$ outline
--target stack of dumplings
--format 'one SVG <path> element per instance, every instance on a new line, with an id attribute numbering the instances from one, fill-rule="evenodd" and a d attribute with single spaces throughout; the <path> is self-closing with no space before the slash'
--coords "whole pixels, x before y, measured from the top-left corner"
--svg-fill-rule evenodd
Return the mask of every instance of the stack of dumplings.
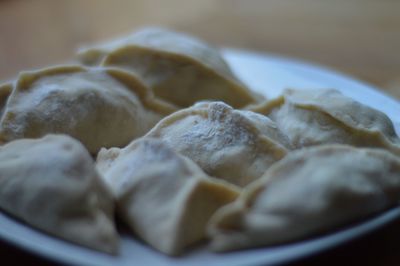
<path id="1" fill-rule="evenodd" d="M 161 28 L 147 28 L 123 38 L 81 49 L 77 54 L 78 62 L 72 65 L 58 65 L 39 70 L 22 72 L 12 80 L 0 86 L 0 210 L 37 229 L 75 244 L 114 255 L 119 253 L 119 236 L 116 221 L 126 228 L 131 237 L 166 255 L 181 256 L 192 249 L 205 246 L 211 251 L 219 252 L 285 244 L 331 232 L 397 205 L 400 198 L 400 142 L 392 122 L 386 114 L 358 102 L 333 89 L 285 90 L 279 98 L 269 100 L 247 88 L 234 74 L 217 49 L 194 37 Z"/>

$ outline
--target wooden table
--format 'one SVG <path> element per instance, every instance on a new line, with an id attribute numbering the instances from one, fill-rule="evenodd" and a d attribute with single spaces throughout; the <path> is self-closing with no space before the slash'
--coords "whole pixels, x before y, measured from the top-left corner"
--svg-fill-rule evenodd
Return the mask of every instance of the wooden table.
<path id="1" fill-rule="evenodd" d="M 19 71 L 61 62 L 73 57 L 75 49 L 82 44 L 102 40 L 128 32 L 145 25 L 162 25 L 194 34 L 218 45 L 272 52 L 305 59 L 330 66 L 386 89 L 390 88 L 390 93 L 400 97 L 400 80 L 393 84 L 393 80 L 400 79 L 400 1 L 392 0 L 337 0 L 333 1 L 317 0 L 138 0 L 71 0 L 65 1 L 43 0 L 0 0 L 0 79 L 10 78 Z"/>
<path id="2" fill-rule="evenodd" d="M 0 79 L 10 79 L 20 71 L 40 67 L 65 61 L 73 57 L 75 49 L 83 44 L 106 39 L 126 33 L 146 25 L 161 25 L 191 33 L 220 46 L 228 46 L 276 53 L 308 60 L 329 66 L 369 82 L 400 98 L 400 1 L 392 0 L 191 0 L 72 0 L 65 1 L 48 0 L 0 0 Z M 352 253 L 365 264 L 379 261 L 389 265 L 400 265 L 400 248 L 393 233 L 379 235 L 384 237 L 383 243 L 377 240 L 371 241 L 357 256 L 356 247 L 345 252 Z M 379 249 L 379 259 L 373 260 L 375 249 Z M 333 253 L 333 257 L 341 253 Z"/>

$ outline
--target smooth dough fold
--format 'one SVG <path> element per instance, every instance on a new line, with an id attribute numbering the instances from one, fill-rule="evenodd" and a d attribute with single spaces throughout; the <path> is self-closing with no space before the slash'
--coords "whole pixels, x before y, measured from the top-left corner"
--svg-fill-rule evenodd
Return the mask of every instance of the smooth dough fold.
<path id="1" fill-rule="evenodd" d="M 196 163 L 209 175 L 224 179 L 236 185 L 244 186 L 261 176 L 270 165 L 284 157 L 291 148 L 288 139 L 277 127 L 274 122 L 265 116 L 248 111 L 236 110 L 221 102 L 206 102 L 197 104 L 191 107 L 174 113 L 160 121 L 145 137 L 159 138 L 166 142 L 172 148 L 191 159 Z"/>
<path id="2" fill-rule="evenodd" d="M 2 113 L 0 124 L 0 141 L 5 142 L 22 138 L 38 138 L 50 133 L 59 134 L 67 134 L 81 141 L 93 155 L 102 147 L 121 147 L 126 145 L 134 139 L 143 135 L 156 123 L 163 117 L 177 109 L 170 105 L 153 97 L 150 91 L 130 73 L 119 69 L 103 68 L 86 68 L 79 66 L 58 66 L 37 71 L 25 72 L 19 75 Z"/>
<path id="3" fill-rule="evenodd" d="M 293 147 L 299 148 L 316 145 L 329 144 L 344 144 L 362 147 L 377 147 L 386 149 L 396 154 L 400 155 L 400 141 L 394 129 L 393 123 L 384 113 L 360 103 L 350 98 L 343 95 L 338 91 L 333 89 L 303 90 L 288 89 L 278 98 L 264 103 L 257 106 L 253 106 L 249 109 L 266 115 L 276 122 L 277 125 L 289 138 Z"/>
<path id="4" fill-rule="evenodd" d="M 133 232 L 152 247 L 168 255 L 179 255 L 187 248 L 206 238 L 206 225 L 210 217 L 220 207 L 235 200 L 239 193 L 237 188 L 223 181 L 209 177 L 194 163 L 189 159 L 178 154 L 158 139 L 138 139 L 123 149 L 114 148 L 107 150 L 102 148 L 97 159 L 97 168 L 103 175 L 107 183 L 113 192 L 117 203 L 117 215 Z"/>
<path id="5" fill-rule="evenodd" d="M 42 230 L 50 234 L 87 247 L 104 252 L 115 254 L 118 248 L 119 237 L 116 231 L 113 218 L 114 204 L 112 194 L 95 169 L 94 163 L 90 155 L 79 142 L 67 136 L 59 135 L 49 135 L 39 139 L 26 139 L 13 141 L 0 147 L 0 208 L 30 225 Z"/>
<path id="6" fill-rule="evenodd" d="M 356 148 L 344 145 L 326 145 L 309 148 L 305 148 L 291 153 L 271 167 L 261 178 L 245 188 L 240 197 L 234 202 L 221 208 L 211 219 L 208 228 L 208 233 L 212 239 L 211 248 L 216 251 L 226 251 L 261 246 L 282 244 L 311 237 L 362 219 L 400 203 L 400 159 L 388 151 L 381 149 Z"/>
<path id="7" fill-rule="evenodd" d="M 257 102 L 264 97 L 254 93 L 243 85 L 235 76 L 225 61 L 216 49 L 194 37 L 161 28 L 146 28 L 128 36 L 100 45 L 83 49 L 77 53 L 82 62 L 91 65 L 98 65 L 120 67 L 134 72 L 151 88 L 156 96 L 180 107 L 187 107 L 200 100 L 218 100 L 223 101 L 237 108 L 243 107 L 249 104 Z"/>

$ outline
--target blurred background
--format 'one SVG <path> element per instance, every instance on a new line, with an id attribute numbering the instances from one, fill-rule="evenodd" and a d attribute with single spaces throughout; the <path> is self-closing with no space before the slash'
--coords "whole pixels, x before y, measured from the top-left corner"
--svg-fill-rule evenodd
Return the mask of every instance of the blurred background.
<path id="1" fill-rule="evenodd" d="M 22 70 L 31 69 L 65 61 L 73 57 L 75 49 L 83 44 L 100 41 L 124 34 L 146 25 L 161 25 L 193 34 L 216 45 L 234 47 L 281 54 L 311 61 L 326 65 L 371 83 L 400 98 L 400 1 L 392 0 L 220 0 L 70 0 L 66 1 L 48 0 L 0 0 L 0 80 L 9 79 Z"/>

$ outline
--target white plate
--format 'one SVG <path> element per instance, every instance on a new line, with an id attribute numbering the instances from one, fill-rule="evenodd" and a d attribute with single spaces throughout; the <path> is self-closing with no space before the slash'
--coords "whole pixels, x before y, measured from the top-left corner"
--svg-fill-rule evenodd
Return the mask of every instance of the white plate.
<path id="1" fill-rule="evenodd" d="M 210 266 L 225 265 L 235 266 L 244 265 L 264 265 L 288 262 L 332 248 L 371 232 L 400 217 L 400 208 L 394 208 L 366 221 L 327 235 L 312 239 L 282 246 L 249 250 L 223 254 L 214 254 L 203 248 L 192 252 L 180 258 L 173 258 L 167 257 L 151 249 L 129 236 L 123 235 L 119 256 L 114 257 L 80 247 L 42 233 L 14 220 L 0 212 L 0 238 L 23 249 L 62 263 L 78 265 L 114 266 L 127 265 L 191 265 L 206 265 Z M 369 85 L 357 81 L 321 67 L 298 61 L 277 56 L 233 50 L 225 50 L 224 54 L 233 69 L 243 81 L 255 90 L 269 97 L 277 96 L 285 87 L 302 88 L 336 88 L 346 95 L 386 113 L 395 124 L 397 132 L 400 133 L 400 103 L 386 96 Z"/>

